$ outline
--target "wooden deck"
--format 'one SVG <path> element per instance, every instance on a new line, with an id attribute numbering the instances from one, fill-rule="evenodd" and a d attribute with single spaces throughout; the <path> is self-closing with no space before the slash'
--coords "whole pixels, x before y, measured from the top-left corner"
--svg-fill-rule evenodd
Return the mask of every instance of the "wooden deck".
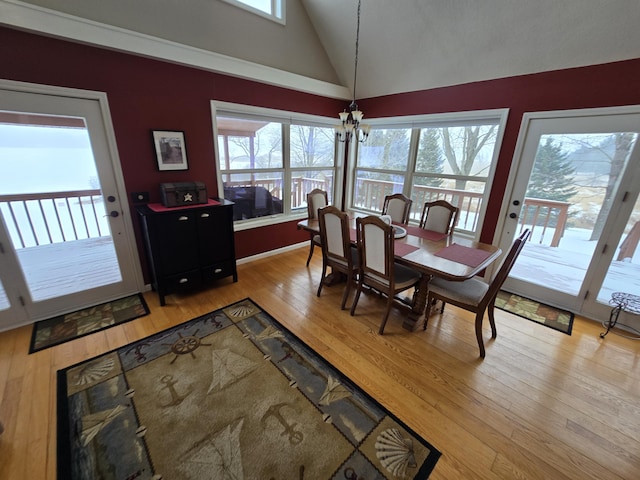
<path id="1" fill-rule="evenodd" d="M 110 237 L 92 238 L 25 248 L 17 250 L 18 257 L 27 278 L 33 301 L 38 301 L 68 294 L 121 281 L 121 277 L 114 248 Z"/>
<path id="2" fill-rule="evenodd" d="M 408 332 L 402 328 L 403 312 L 393 308 L 383 336 L 376 334 L 385 304 L 377 295 L 363 294 L 354 317 L 340 307 L 343 285 L 326 287 L 319 299 L 315 294 L 321 270 L 321 255 L 315 254 L 309 268 L 305 267 L 307 247 L 240 265 L 237 284 L 225 279 L 210 289 L 190 294 L 167 296 L 167 306 L 160 307 L 154 291 L 145 294 L 151 315 L 28 356 L 31 329 L 27 326 L 0 333 L 0 420 L 6 428 L 0 439 L 0 479 L 55 479 L 56 451 L 56 371 L 244 298 L 249 297 L 431 443 L 443 453 L 430 479 L 435 480 L 469 479 L 474 480 L 552 479 L 557 480 L 637 480 L 640 468 L 640 343 L 611 334 L 601 340 L 602 325 L 577 317 L 571 337 L 499 310 L 496 314 L 498 339 L 487 341 L 487 357 L 479 361 L 472 314 L 448 305 L 444 314 L 432 316 L 427 331 Z M 485 324 L 485 339 L 491 334 Z"/>

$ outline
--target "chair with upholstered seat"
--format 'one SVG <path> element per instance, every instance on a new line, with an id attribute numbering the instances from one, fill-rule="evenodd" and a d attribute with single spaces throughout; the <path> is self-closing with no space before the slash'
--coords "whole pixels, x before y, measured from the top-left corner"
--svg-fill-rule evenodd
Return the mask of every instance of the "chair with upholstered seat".
<path id="1" fill-rule="evenodd" d="M 402 224 L 408 224 L 412 201 L 410 198 L 401 193 L 394 194 L 385 196 L 382 212 L 382 215 L 389 215 L 391 218 L 393 223 Z"/>
<path id="2" fill-rule="evenodd" d="M 417 285 L 421 278 L 421 274 L 408 267 L 396 263 L 394 259 L 394 236 L 393 227 L 387 224 L 376 215 L 356 219 L 358 252 L 360 265 L 357 291 L 351 309 L 350 315 L 354 315 L 358 300 L 365 285 L 387 296 L 387 305 L 379 331 L 379 335 L 383 333 L 395 296 L 399 293 Z"/>
<path id="3" fill-rule="evenodd" d="M 431 202 L 426 202 L 424 205 L 420 222 L 420 228 L 449 235 L 452 235 L 459 215 L 459 208 L 444 200 L 438 200 Z"/>
<path id="4" fill-rule="evenodd" d="M 433 305 L 436 300 L 440 300 L 442 304 L 440 313 L 444 312 L 445 303 L 449 303 L 476 314 L 475 321 L 476 336 L 481 358 L 485 358 L 485 350 L 482 333 L 482 325 L 485 312 L 487 310 L 492 333 L 492 338 L 496 338 L 497 334 L 494 317 L 494 306 L 496 297 L 521 251 L 530 235 L 528 228 L 515 240 L 497 272 L 491 281 L 487 283 L 483 278 L 477 276 L 463 282 L 450 281 L 435 277 L 430 281 L 429 286 L 427 305 Z M 427 329 L 428 312 L 425 317 L 424 328 Z"/>
<path id="5" fill-rule="evenodd" d="M 328 206 L 319 210 L 318 214 L 323 260 L 322 273 L 316 296 L 320 296 L 326 278 L 327 268 L 331 267 L 332 273 L 340 272 L 346 275 L 346 284 L 340 309 L 344 309 L 351 289 L 351 284 L 356 278 L 358 266 L 358 251 L 351 243 L 349 231 L 350 220 L 347 213 L 341 211 L 334 206 Z"/>
<path id="6" fill-rule="evenodd" d="M 308 219 L 313 220 L 318 219 L 318 210 L 327 206 L 328 204 L 328 195 L 326 191 L 319 189 L 315 189 L 308 193 L 306 199 L 307 199 Z M 310 261 L 314 252 L 315 245 L 320 246 L 320 235 L 314 234 L 312 232 L 310 240 L 310 248 L 306 266 L 309 266 Z"/>

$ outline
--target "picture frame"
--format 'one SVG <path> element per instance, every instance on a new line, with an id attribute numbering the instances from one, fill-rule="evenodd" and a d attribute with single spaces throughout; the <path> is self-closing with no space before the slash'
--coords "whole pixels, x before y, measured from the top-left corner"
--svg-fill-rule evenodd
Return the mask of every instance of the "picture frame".
<path id="1" fill-rule="evenodd" d="M 188 170 L 188 166 L 186 150 L 185 136 L 183 131 L 156 130 L 152 130 L 152 136 L 157 159 L 158 170 L 165 171 Z"/>

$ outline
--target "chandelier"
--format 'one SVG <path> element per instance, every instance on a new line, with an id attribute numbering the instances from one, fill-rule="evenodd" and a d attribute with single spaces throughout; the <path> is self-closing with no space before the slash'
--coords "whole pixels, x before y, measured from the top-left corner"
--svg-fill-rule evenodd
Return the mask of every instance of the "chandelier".
<path id="1" fill-rule="evenodd" d="M 357 67 L 358 63 L 358 54 L 361 4 L 361 0 L 358 0 L 356 40 L 355 49 L 355 60 L 353 90 L 353 98 L 348 108 L 338 114 L 342 124 L 336 127 L 339 141 L 343 142 L 347 141 L 351 141 L 354 136 L 357 141 L 364 142 L 367 138 L 371 129 L 370 125 L 362 124 L 361 121 L 364 115 L 359 109 L 355 100 L 356 96 Z"/>

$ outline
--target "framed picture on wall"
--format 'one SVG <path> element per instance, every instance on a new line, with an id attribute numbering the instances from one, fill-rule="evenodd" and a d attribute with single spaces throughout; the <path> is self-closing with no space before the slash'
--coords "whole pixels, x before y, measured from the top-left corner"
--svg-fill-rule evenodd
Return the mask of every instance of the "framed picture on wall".
<path id="1" fill-rule="evenodd" d="M 153 130 L 152 135 L 157 158 L 158 168 L 161 171 L 188 170 L 184 132 L 180 131 L 175 131 Z"/>

